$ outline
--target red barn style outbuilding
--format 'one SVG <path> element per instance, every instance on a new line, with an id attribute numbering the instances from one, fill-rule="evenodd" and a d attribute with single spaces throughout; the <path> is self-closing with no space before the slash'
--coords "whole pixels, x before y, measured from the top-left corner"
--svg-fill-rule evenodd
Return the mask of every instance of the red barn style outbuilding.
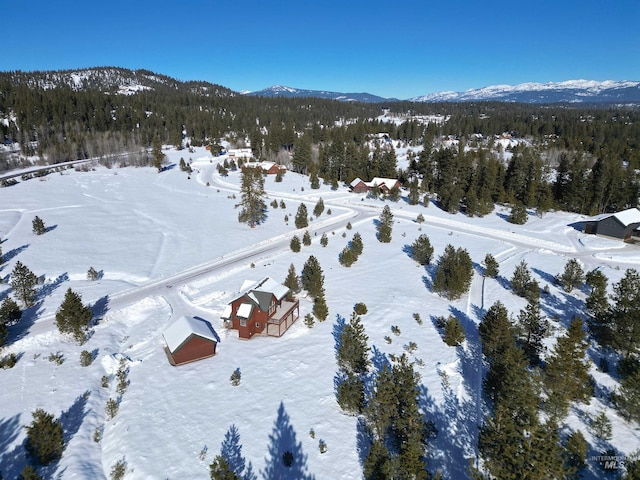
<path id="1" fill-rule="evenodd" d="M 255 335 L 282 336 L 299 317 L 299 300 L 289 297 L 290 293 L 289 288 L 266 276 L 263 280 L 243 288 L 241 293 L 226 306 L 221 316 L 226 327 L 237 330 L 241 339 L 250 339 Z"/>
<path id="2" fill-rule="evenodd" d="M 170 363 L 175 366 L 210 357 L 215 355 L 218 338 L 210 324 L 205 320 L 198 318 L 183 316 L 178 318 L 169 324 L 163 333 L 166 345 L 165 350 Z"/>

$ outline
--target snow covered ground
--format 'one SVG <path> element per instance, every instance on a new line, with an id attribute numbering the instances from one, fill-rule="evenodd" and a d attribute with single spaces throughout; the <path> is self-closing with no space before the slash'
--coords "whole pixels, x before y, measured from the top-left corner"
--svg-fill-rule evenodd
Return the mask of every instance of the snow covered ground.
<path id="1" fill-rule="evenodd" d="M 430 470 L 441 469 L 445 478 L 466 478 L 467 459 L 475 459 L 476 430 L 486 409 L 479 397 L 482 374 L 477 325 L 486 309 L 500 299 L 515 316 L 525 303 L 508 290 L 508 278 L 523 258 L 542 288 L 548 285 L 551 293 L 542 297 L 544 310 L 559 334 L 583 307 L 586 291 L 568 295 L 552 284 L 568 259 L 578 258 L 586 271 L 600 267 L 612 284 L 621 278 L 628 267 L 640 268 L 640 247 L 581 234 L 578 214 L 550 213 L 541 218 L 531 215 L 523 227 L 507 223 L 508 211 L 499 207 L 484 219 L 447 214 L 436 207 L 389 202 L 396 217 L 391 244 L 378 243 L 374 223 L 386 203 L 324 186 L 312 191 L 307 178 L 288 172 L 281 183 L 266 178 L 269 200 L 285 201 L 286 208 L 269 208 L 267 222 L 253 229 L 237 222 L 239 173 L 218 177 L 210 153 L 198 148 L 195 153 L 167 151 L 172 163 L 193 160 L 191 179 L 177 167 L 158 174 L 153 168 L 97 169 L 89 172 L 65 171 L 0 189 L 0 232 L 5 263 L 0 267 L 0 299 L 9 293 L 7 278 L 18 260 L 44 278 L 36 305 L 11 332 L 10 343 L 1 354 L 17 353 L 20 357 L 15 368 L 0 371 L 0 470 L 5 478 L 15 478 L 27 461 L 22 443 L 33 411 L 39 407 L 61 418 L 68 444 L 60 462 L 40 471 L 47 478 L 107 478 L 113 464 L 124 457 L 130 479 L 208 478 L 208 467 L 227 437 L 260 479 L 280 469 L 282 451 L 293 451 L 297 469 L 284 471 L 279 478 L 360 479 L 357 419 L 342 414 L 334 398 L 335 326 L 350 315 L 355 303 L 364 302 L 370 312 L 362 317 L 376 366 L 414 341 L 418 347 L 410 356 L 420 361 L 421 407 L 440 432 L 429 448 Z M 270 276 L 283 282 L 291 263 L 299 274 L 309 255 L 316 255 L 324 271 L 329 318 L 310 329 L 301 320 L 313 307 L 308 299 L 301 298 L 301 319 L 281 338 L 256 338 L 244 342 L 222 327 L 219 315 L 244 281 Z M 470 293 L 452 303 L 430 291 L 435 267 L 420 267 L 404 251 L 421 233 L 427 233 L 438 257 L 447 244 L 467 249 L 477 267 Z M 166 359 L 162 332 L 171 319 L 186 314 L 209 319 L 220 338 L 216 357 L 174 368 Z M 591 445 L 590 456 L 602 450 L 588 427 L 588 418 L 605 408 L 614 428 L 610 446 L 627 455 L 640 448 L 637 426 L 625 423 L 602 397 L 576 406 L 566 421 L 571 428 L 581 430 Z M 89 341 L 81 346 L 57 333 L 53 318 L 68 287 L 79 293 L 100 318 Z M 326 212 L 309 224 L 314 243 L 293 254 L 288 243 L 296 232 L 293 220 L 300 201 L 311 211 L 322 196 Z M 436 317 L 453 313 L 468 332 L 464 346 L 447 347 L 435 326 Z M 107 420 L 104 404 L 117 396 L 114 378 L 103 388 L 102 377 L 115 375 L 121 357 L 127 362 L 129 383 L 115 418 Z M 341 267 L 337 257 L 356 231 L 363 237 L 364 252 L 351 268 Z M 488 252 L 500 261 L 500 277 L 482 282 L 479 264 Z M 592 368 L 601 390 L 615 388 L 615 379 Z M 31 232 L 31 221 L 38 214 L 50 230 L 40 237 Z M 80 351 L 95 351 L 98 357 L 89 367 L 79 365 Z M 104 272 L 101 281 L 86 280 L 88 267 Z M 240 368 L 241 384 L 233 387 L 228 377 Z M 601 472 L 593 460 L 587 478 L 597 478 Z M 63 354 L 62 365 L 48 360 L 51 353 Z M 328 247 L 320 246 L 321 233 L 329 234 Z M 327 453 L 319 452 L 320 439 L 327 443 Z M 412 314 L 419 313 L 424 323 L 418 325 Z M 414 221 L 420 212 L 425 218 L 423 225 Z M 96 430 L 102 434 L 100 442 L 93 441 Z"/>

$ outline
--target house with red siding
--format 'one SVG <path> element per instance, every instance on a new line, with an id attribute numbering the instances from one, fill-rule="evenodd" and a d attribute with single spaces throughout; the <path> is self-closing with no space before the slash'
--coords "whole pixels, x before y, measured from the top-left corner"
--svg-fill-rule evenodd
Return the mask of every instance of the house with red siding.
<path id="1" fill-rule="evenodd" d="M 215 355 L 218 338 L 210 324 L 205 320 L 195 317 L 182 316 L 176 319 L 168 325 L 163 334 L 166 344 L 165 349 L 169 362 L 175 366 L 210 357 Z"/>
<path id="2" fill-rule="evenodd" d="M 350 189 L 355 193 L 366 193 L 377 187 L 380 193 L 387 194 L 395 187 L 399 189 L 401 185 L 400 181 L 396 179 L 375 177 L 370 182 L 366 182 L 358 178 L 354 179 L 350 184 Z"/>
<path id="3" fill-rule="evenodd" d="M 359 178 L 355 178 L 350 184 L 350 188 L 352 192 L 357 193 L 367 193 L 369 190 L 368 184 Z"/>
<path id="4" fill-rule="evenodd" d="M 241 289 L 241 293 L 234 298 L 225 308 L 221 316 L 226 328 L 237 330 L 241 339 L 249 339 L 256 335 L 274 336 L 281 337 L 299 317 L 299 300 L 290 297 L 290 292 L 289 288 L 268 277 L 256 283 L 250 284 Z"/>
<path id="5" fill-rule="evenodd" d="M 286 167 L 278 164 L 274 162 L 263 161 L 263 162 L 252 162 L 246 162 L 242 165 L 242 169 L 249 168 L 260 168 L 263 174 L 271 175 L 275 175 L 281 172 L 286 171 Z"/>

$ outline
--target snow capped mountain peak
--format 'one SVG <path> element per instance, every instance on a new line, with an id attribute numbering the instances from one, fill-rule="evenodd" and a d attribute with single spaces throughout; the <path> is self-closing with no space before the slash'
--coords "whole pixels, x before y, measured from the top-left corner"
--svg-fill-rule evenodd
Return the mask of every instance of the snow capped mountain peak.
<path id="1" fill-rule="evenodd" d="M 276 92 L 278 92 L 297 93 L 299 90 L 289 87 L 281 85 L 275 85 L 264 90 L 270 90 L 275 93 Z"/>
<path id="2" fill-rule="evenodd" d="M 423 102 L 460 101 L 499 101 L 533 103 L 586 102 L 640 102 L 640 82 L 634 81 L 597 81 L 580 79 L 566 81 L 541 83 L 529 82 L 516 85 L 501 84 L 459 92 L 445 91 L 412 98 L 411 101 Z"/>

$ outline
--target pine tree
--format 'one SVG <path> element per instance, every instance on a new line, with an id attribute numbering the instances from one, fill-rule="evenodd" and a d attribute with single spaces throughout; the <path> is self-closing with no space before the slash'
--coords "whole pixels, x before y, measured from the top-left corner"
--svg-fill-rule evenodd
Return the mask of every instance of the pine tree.
<path id="1" fill-rule="evenodd" d="M 311 238 L 310 234 L 308 230 L 306 230 L 303 235 L 303 237 L 302 242 L 304 246 L 310 246 L 311 244 Z"/>
<path id="2" fill-rule="evenodd" d="M 470 257 L 466 249 L 460 248 L 456 249 L 451 245 L 447 245 L 443 254 L 439 259 L 435 276 L 433 283 L 433 291 L 441 294 L 452 300 L 458 299 L 469 290 L 473 274 L 473 265 Z"/>
<path id="3" fill-rule="evenodd" d="M 640 368 L 636 367 L 634 371 L 628 374 L 621 379 L 619 391 L 614 396 L 614 400 L 620 412 L 625 419 L 629 421 L 640 421 Z"/>
<path id="4" fill-rule="evenodd" d="M 221 455 L 217 455 L 214 460 L 210 465 L 210 476 L 211 480 L 242 480 L 240 476 L 235 473 L 225 458 Z"/>
<path id="5" fill-rule="evenodd" d="M 348 373 L 341 376 L 339 376 L 336 382 L 336 400 L 341 409 L 346 413 L 352 415 L 357 415 L 362 413 L 364 407 L 365 389 L 364 382 L 361 377 Z"/>
<path id="6" fill-rule="evenodd" d="M 607 289 L 608 278 L 600 270 L 594 270 L 586 274 L 586 282 L 591 289 L 590 293 L 585 302 L 586 310 L 590 317 L 589 322 L 589 327 L 594 336 L 601 344 L 606 345 L 610 343 L 610 339 L 608 333 L 608 315 L 609 305 Z"/>
<path id="7" fill-rule="evenodd" d="M 38 474 L 36 468 L 31 465 L 25 465 L 18 478 L 18 480 L 43 480 L 43 477 Z M 0 475 L 0 480 L 2 480 L 2 478 Z"/>
<path id="8" fill-rule="evenodd" d="M 48 465 L 60 459 L 65 446 L 64 441 L 64 433 L 61 424 L 54 416 L 39 408 L 32 413 L 33 419 L 32 423 L 26 427 L 27 433 L 27 438 L 25 447 L 30 456 L 41 465 Z"/>
<path id="9" fill-rule="evenodd" d="M 488 360 L 492 361 L 502 354 L 509 347 L 515 345 L 515 337 L 512 324 L 509 318 L 509 313 L 504 305 L 500 301 L 496 301 L 486 312 L 478 328 L 479 334 L 481 340 L 483 353 Z"/>
<path id="10" fill-rule="evenodd" d="M 300 292 L 301 290 L 299 279 L 296 273 L 294 265 L 290 263 L 290 266 L 288 270 L 288 274 L 284 282 L 284 285 L 289 288 L 292 294 L 294 295 Z"/>
<path id="11" fill-rule="evenodd" d="M 42 219 L 38 216 L 35 216 L 32 222 L 32 227 L 33 233 L 37 235 L 41 235 L 45 233 L 46 232 L 46 228 L 44 223 Z"/>
<path id="12" fill-rule="evenodd" d="M 324 294 L 324 275 L 321 267 L 316 257 L 310 256 L 305 263 L 301 272 L 301 284 L 303 289 L 307 290 L 310 296 L 316 298 Z"/>
<path id="13" fill-rule="evenodd" d="M 88 327 L 92 319 L 93 315 L 90 307 L 82 304 L 81 296 L 69 288 L 66 293 L 63 301 L 56 313 L 56 324 L 61 333 L 68 333 L 72 334 L 75 340 L 79 342 L 86 340 L 86 335 Z"/>
<path id="14" fill-rule="evenodd" d="M 301 203 L 298 208 L 295 218 L 294 222 L 297 229 L 305 228 L 308 227 L 308 214 L 306 206 L 304 203 Z"/>
<path id="15" fill-rule="evenodd" d="M 565 335 L 558 338 L 557 342 L 551 354 L 546 360 L 546 366 L 543 379 L 547 396 L 545 403 L 545 410 L 554 417 L 560 419 L 566 417 L 571 401 L 578 401 L 587 402 L 590 396 L 589 363 L 585 357 L 588 344 L 583 327 L 582 318 L 574 317 Z"/>
<path id="16" fill-rule="evenodd" d="M 374 439 L 367 456 L 364 461 L 363 468 L 363 472 L 365 480 L 384 480 L 394 478 L 395 462 L 392 461 L 391 456 L 384 443 L 382 440 Z"/>
<path id="17" fill-rule="evenodd" d="M 443 339 L 447 345 L 452 346 L 460 346 L 465 339 L 465 333 L 464 329 L 458 319 L 451 315 L 445 324 L 443 335 Z"/>
<path id="18" fill-rule="evenodd" d="M 322 247 L 326 247 L 328 244 L 328 237 L 326 233 L 323 233 L 320 240 L 320 244 Z"/>
<path id="19" fill-rule="evenodd" d="M 162 172 L 163 166 L 166 156 L 162 151 L 162 144 L 160 138 L 156 136 L 153 141 L 152 150 L 151 155 L 152 153 L 153 165 L 156 169 L 157 167 L 158 172 Z"/>
<path id="20" fill-rule="evenodd" d="M 322 198 L 319 198 L 314 208 L 313 213 L 316 218 L 320 216 L 324 211 L 324 203 Z"/>
<path id="21" fill-rule="evenodd" d="M 566 292 L 570 293 L 573 289 L 581 286 L 585 279 L 583 270 L 579 262 L 575 259 L 570 259 L 566 264 L 563 273 L 558 278 L 559 282 L 563 287 Z"/>
<path id="22" fill-rule="evenodd" d="M 604 410 L 602 410 L 593 418 L 590 425 L 593 433 L 596 438 L 603 441 L 607 441 L 611 440 L 612 436 L 612 427 L 611 423 Z"/>
<path id="23" fill-rule="evenodd" d="M 611 342 L 613 347 L 625 356 L 637 353 L 640 346 L 640 275 L 638 271 L 634 269 L 627 269 L 623 278 L 617 283 L 613 285 L 613 293 L 611 297 L 612 302 L 609 311 Z"/>
<path id="24" fill-rule="evenodd" d="M 301 243 L 299 238 L 295 235 L 291 238 L 290 244 L 290 248 L 293 252 L 297 253 L 300 252 L 301 248 Z"/>
<path id="25" fill-rule="evenodd" d="M 390 209 L 388 205 L 385 205 L 379 219 L 377 226 L 377 236 L 378 240 L 382 243 L 390 243 L 392 236 L 393 214 Z"/>
<path id="26" fill-rule="evenodd" d="M 489 367 L 483 383 L 486 394 L 495 404 L 504 399 L 508 402 L 510 397 L 517 398 L 519 388 L 525 388 L 524 393 L 528 392 L 531 387 L 529 386 L 524 387 L 521 382 L 529 383 L 531 380 L 528 370 L 528 362 L 523 349 L 516 345 L 515 338 L 511 332 L 506 332 L 507 338 L 500 340 L 499 349 L 496 356 L 488 357 L 489 361 Z M 515 402 L 513 408 L 516 408 Z M 527 371 L 523 374 L 523 370 Z"/>
<path id="27" fill-rule="evenodd" d="M 530 285 L 532 281 L 531 275 L 526 262 L 523 260 L 517 265 L 510 282 L 511 288 L 515 294 L 522 297 L 526 297 Z"/>
<path id="28" fill-rule="evenodd" d="M 359 257 L 363 252 L 363 243 L 361 235 L 357 232 L 356 232 L 353 237 L 350 243 L 349 248 L 352 250 L 356 257 Z"/>
<path id="29" fill-rule="evenodd" d="M 349 267 L 353 265 L 357 261 L 357 257 L 352 249 L 347 246 L 341 252 L 339 256 L 339 263 L 345 267 Z"/>
<path id="30" fill-rule="evenodd" d="M 14 300 L 7 296 L 4 299 L 0 305 L 0 324 L 10 325 L 14 325 L 21 319 L 22 313 L 18 305 Z"/>
<path id="31" fill-rule="evenodd" d="M 303 134 L 294 141 L 294 147 L 292 159 L 293 172 L 306 174 L 308 169 L 312 166 L 312 148 L 311 137 L 307 134 Z"/>
<path id="32" fill-rule="evenodd" d="M 237 219 L 242 223 L 246 223 L 252 228 L 266 220 L 266 204 L 264 199 L 266 194 L 264 188 L 264 178 L 261 168 L 243 168 L 241 176 L 241 202 L 235 207 L 242 207 Z"/>
<path id="33" fill-rule="evenodd" d="M 514 204 L 512 208 L 511 212 L 508 218 L 508 221 L 513 224 L 522 225 L 527 222 L 528 216 L 526 208 L 523 204 L 518 202 L 519 203 Z"/>
<path id="34" fill-rule="evenodd" d="M 357 376 L 361 376 L 367 373 L 370 364 L 369 355 L 368 337 L 365 332 L 364 326 L 359 315 L 353 312 L 349 322 L 345 324 L 340 334 L 338 345 L 336 349 L 336 358 L 339 368 L 346 373 Z"/>
<path id="35" fill-rule="evenodd" d="M 409 188 L 408 201 L 409 205 L 417 205 L 419 202 L 419 191 L 418 182 L 417 178 L 414 178 L 409 184 Z"/>
<path id="36" fill-rule="evenodd" d="M 310 185 L 311 189 L 319 189 L 320 187 L 320 181 L 317 170 L 316 168 L 313 168 L 310 174 Z"/>
<path id="37" fill-rule="evenodd" d="M 17 261 L 12 272 L 11 277 L 10 284 L 17 299 L 22 303 L 24 307 L 29 307 L 33 306 L 36 292 L 34 291 L 38 280 L 37 276 L 19 261 Z"/>
<path id="38" fill-rule="evenodd" d="M 92 267 L 91 266 L 87 272 L 87 279 L 91 281 L 95 281 L 100 279 L 100 273 L 97 271 Z"/>
<path id="39" fill-rule="evenodd" d="M 520 341 L 526 354 L 528 357 L 531 365 L 537 365 L 540 361 L 540 356 L 544 349 L 543 339 L 547 336 L 548 327 L 548 323 L 542 315 L 539 300 L 535 299 L 530 299 L 525 307 L 518 316 L 518 329 L 520 333 Z"/>
<path id="40" fill-rule="evenodd" d="M 568 478 L 574 480 L 581 478 L 580 472 L 586 465 L 587 454 L 589 446 L 582 433 L 578 430 L 570 434 L 565 441 L 566 459 Z"/>
<path id="41" fill-rule="evenodd" d="M 414 242 L 411 246 L 411 254 L 413 259 L 421 265 L 430 265 L 433 258 L 434 250 L 430 242 L 429 237 L 425 234 L 421 234 Z"/>
<path id="42" fill-rule="evenodd" d="M 538 415 L 539 391 L 535 378 L 527 368 L 527 362 L 520 348 L 512 345 L 503 354 L 492 361 L 484 387 L 491 385 L 495 388 L 487 390 L 494 403 L 493 414 L 488 417 L 481 429 L 478 442 L 478 448 L 485 468 L 491 478 L 507 479 L 534 478 L 563 478 L 565 471 L 563 451 L 560 445 L 557 425 L 551 421 L 541 425 Z"/>
<path id="43" fill-rule="evenodd" d="M 499 272 L 499 264 L 492 254 L 487 253 L 483 261 L 483 265 L 485 266 L 485 270 L 484 277 L 494 278 L 498 276 Z"/>
<path id="44" fill-rule="evenodd" d="M 324 293 L 315 298 L 313 307 L 312 312 L 317 319 L 321 322 L 325 321 L 328 316 L 328 309 L 325 298 Z"/>
<path id="45" fill-rule="evenodd" d="M 420 480 L 429 478 L 424 461 L 425 427 L 418 403 L 418 385 L 419 379 L 406 355 L 403 354 L 393 360 L 391 367 L 385 364 L 374 380 L 374 386 L 365 410 L 365 414 L 372 427 L 373 439 L 371 450 L 377 452 L 374 457 L 371 453 L 365 461 L 365 478 L 373 478 L 377 477 L 366 477 L 367 471 L 382 468 L 390 468 L 390 475 L 382 478 L 408 478 Z M 383 445 L 389 445 L 389 450 L 379 447 L 378 442 Z"/>

